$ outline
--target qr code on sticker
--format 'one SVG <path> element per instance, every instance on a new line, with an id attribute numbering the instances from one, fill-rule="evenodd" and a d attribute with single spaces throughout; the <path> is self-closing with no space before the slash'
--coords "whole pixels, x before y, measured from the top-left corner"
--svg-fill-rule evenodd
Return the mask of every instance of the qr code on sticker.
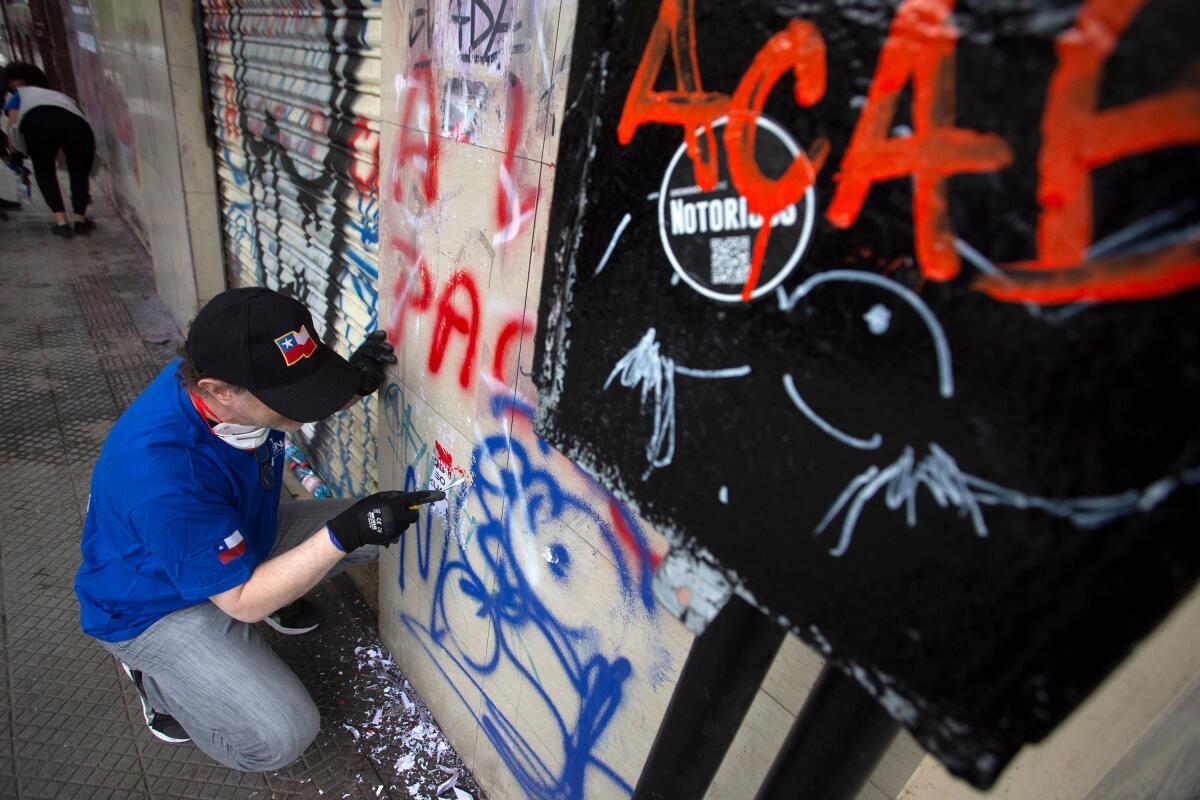
<path id="1" fill-rule="evenodd" d="M 710 240 L 710 253 L 711 283 L 715 285 L 743 285 L 749 277 L 751 256 L 751 236 L 716 237 Z"/>

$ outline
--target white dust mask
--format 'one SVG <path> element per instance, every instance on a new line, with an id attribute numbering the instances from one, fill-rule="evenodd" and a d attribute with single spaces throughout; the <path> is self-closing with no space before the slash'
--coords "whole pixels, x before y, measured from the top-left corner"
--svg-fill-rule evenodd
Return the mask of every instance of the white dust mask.
<path id="1" fill-rule="evenodd" d="M 271 430 L 266 427 L 258 427 L 229 423 L 217 423 L 211 427 L 212 432 L 224 441 L 237 449 L 248 451 L 256 450 L 266 441 Z"/>

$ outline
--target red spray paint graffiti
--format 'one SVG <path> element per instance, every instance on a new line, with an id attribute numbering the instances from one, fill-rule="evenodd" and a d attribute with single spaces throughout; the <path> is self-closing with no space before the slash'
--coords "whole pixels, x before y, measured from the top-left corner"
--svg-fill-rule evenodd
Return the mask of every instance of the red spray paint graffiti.
<path id="1" fill-rule="evenodd" d="M 483 333 L 484 317 L 477 285 L 469 273 L 461 269 L 454 272 L 440 291 L 435 287 L 428 265 L 422 260 L 415 270 L 400 275 L 390 295 L 392 312 L 387 327 L 388 340 L 396 347 L 401 343 L 409 313 L 424 314 L 436 308 L 427 364 L 431 376 L 442 372 L 455 335 L 464 338 L 463 356 L 457 371 L 457 379 L 462 390 L 469 389 L 473 383 L 476 356 Z M 536 332 L 534 321 L 519 312 L 507 317 L 501 316 L 495 341 L 489 376 L 502 384 L 512 384 L 514 376 L 507 373 L 519 347 Z"/>
<path id="2" fill-rule="evenodd" d="M 398 203 L 403 201 L 404 186 L 400 176 L 409 165 L 417 172 L 422 195 L 426 203 L 434 203 L 438 193 L 438 177 L 439 139 L 437 135 L 436 105 L 431 68 L 427 63 L 414 70 L 414 77 L 406 81 L 406 97 L 393 162 L 392 200 Z"/>
<path id="3" fill-rule="evenodd" d="M 237 91 L 233 78 L 228 75 L 223 75 L 222 96 L 224 107 L 223 117 L 225 126 L 225 136 L 232 142 L 237 142 L 239 138 Z"/>
<path id="4" fill-rule="evenodd" d="M 388 294 L 391 301 L 386 329 L 390 343 L 400 346 L 409 312 L 422 313 L 436 309 L 427 366 L 431 375 L 440 373 L 454 338 L 464 337 L 463 358 L 456 374 L 463 390 L 470 389 L 482 326 L 482 309 L 477 286 L 471 274 L 459 268 L 438 291 L 417 239 L 417 226 L 439 194 L 438 179 L 439 140 L 437 135 L 436 98 L 428 62 L 414 70 L 414 77 L 403 81 L 403 102 L 402 123 L 393 152 L 389 192 L 387 249 L 396 267 L 396 280 Z M 531 223 L 537 200 L 537 188 L 519 189 L 515 177 L 516 152 L 525 121 L 526 101 L 521 80 L 509 74 L 507 150 L 499 171 L 495 210 L 498 229 L 492 242 L 499 245 L 514 239 Z M 533 332 L 533 323 L 520 315 L 504 322 L 498 335 L 492 369 L 494 376 L 504 383 L 504 370 L 512 347 Z M 419 200 L 416 208 L 410 206 L 412 200 Z"/>
<path id="5" fill-rule="evenodd" d="M 799 199 L 813 183 L 828 154 L 828 142 L 820 141 L 812 149 L 812 161 L 801 151 L 781 178 L 771 180 L 762 175 L 755 160 L 756 121 L 773 87 L 782 76 L 791 71 L 795 78 L 794 98 L 799 105 L 808 107 L 817 103 L 824 94 L 826 78 L 824 41 L 816 27 L 809 23 L 792 21 L 786 29 L 771 38 L 755 58 L 743 77 L 733 97 L 729 124 L 724 137 L 729 153 L 728 162 L 732 180 L 746 198 L 748 210 L 769 220 Z M 742 291 L 742 300 L 747 302 L 758 283 L 772 225 L 764 222 L 755 236 L 750 273 Z"/>
<path id="6" fill-rule="evenodd" d="M 1200 62 L 1194 62 L 1186 86 L 1123 106 L 1098 111 L 1098 100 L 1104 64 L 1147 0 L 1087 0 L 1072 27 L 1058 37 L 1056 48 L 1059 62 L 1050 84 L 1042 122 L 1043 143 L 1039 156 L 1039 202 L 1042 208 L 1038 229 L 1038 257 L 1035 262 L 1012 265 L 1018 272 L 978 280 L 977 286 L 997 300 L 1060 303 L 1086 299 L 1104 301 L 1158 297 L 1200 285 L 1200 242 L 1187 242 L 1152 253 L 1088 262 L 1087 251 L 1093 240 L 1091 171 L 1125 158 L 1168 147 L 1200 143 Z"/>
<path id="7" fill-rule="evenodd" d="M 1116 109 L 1096 110 L 1103 65 L 1146 0 L 1086 0 L 1073 27 L 1057 39 L 1059 64 L 1050 85 L 1042 123 L 1043 143 L 1039 157 L 1038 257 L 1035 262 L 1002 265 L 1007 274 L 984 276 L 974 286 L 1000 301 L 1054 303 L 1155 298 L 1200 284 L 1200 242 L 1191 241 L 1132 256 L 1089 262 L 1086 254 L 1092 240 L 1091 171 L 1122 159 L 1168 147 L 1200 143 L 1200 69 L 1189 70 L 1181 87 Z M 905 0 L 897 10 L 863 109 L 837 176 L 838 187 L 825 216 L 838 228 L 852 227 L 874 183 L 911 176 L 913 184 L 913 222 L 917 263 L 924 277 L 943 282 L 958 277 L 960 265 L 949 221 L 946 179 L 957 174 L 996 171 L 1012 163 L 1012 150 L 999 136 L 955 127 L 955 50 L 958 34 L 949 19 L 955 0 Z M 680 125 L 698 186 L 710 191 L 718 178 L 713 125 L 721 116 L 730 116 L 724 135 L 732 181 L 751 209 L 764 217 L 799 200 L 828 155 L 825 142 L 814 143 L 811 160 L 801 153 L 780 180 L 763 179 L 753 158 L 754 123 L 773 84 L 790 70 L 795 76 L 795 101 L 802 106 L 816 105 L 825 90 L 824 46 L 816 26 L 796 20 L 765 44 L 742 77 L 733 96 L 703 91 L 695 49 L 694 0 L 662 0 L 659 14 L 629 88 L 617 131 L 618 142 L 627 146 L 641 124 Z M 913 83 L 912 137 L 888 138 L 903 88 Z M 750 274 L 741 296 L 749 300 L 759 278 L 769 227 L 756 236 Z M 677 91 L 653 90 L 669 46 Z"/>
<path id="8" fill-rule="evenodd" d="M 717 181 L 717 166 L 715 140 L 711 127 L 712 122 L 727 113 L 730 97 L 721 93 L 703 91 L 699 69 L 693 25 L 694 0 L 662 0 L 658 17 L 630 86 L 618 126 L 618 140 L 623 146 L 630 143 L 636 130 L 644 124 L 654 123 L 682 126 L 688 154 L 693 163 L 697 182 L 703 190 L 711 190 Z M 677 90 L 664 92 L 654 90 L 668 46 L 670 48 Z M 699 129 L 703 129 L 703 140 L 696 137 Z"/>
<path id="9" fill-rule="evenodd" d="M 814 147 L 814 164 L 801 152 L 782 177 L 774 181 L 763 178 L 753 157 L 754 131 L 757 119 L 772 87 L 789 70 L 796 76 L 795 101 L 804 106 L 814 105 L 824 93 L 825 80 L 824 45 L 816 28 L 812 24 L 796 22 L 767 41 L 741 79 L 732 99 L 721 93 L 703 92 L 695 50 L 696 42 L 693 20 L 694 0 L 663 0 L 658 18 L 628 92 L 618 128 L 618 141 L 627 145 L 642 123 L 682 125 L 687 151 L 693 163 L 697 184 L 706 191 L 712 189 L 717 179 L 716 143 L 711 127 L 722 115 L 731 118 L 723 136 L 733 184 L 745 198 L 750 211 L 768 218 L 797 201 L 811 185 L 827 153 L 827 145 L 819 141 Z M 749 300 L 757 284 L 772 225 L 765 223 L 756 235 L 750 272 L 742 291 L 742 300 Z M 678 92 L 652 91 L 670 45 Z"/>
<path id="10" fill-rule="evenodd" d="M 517 148 L 524 123 L 525 109 L 524 89 L 521 80 L 511 73 L 508 77 L 509 87 L 507 102 L 508 130 L 505 154 L 499 174 L 496 197 L 496 218 L 497 230 L 493 237 L 493 244 L 498 246 L 514 240 L 533 218 L 537 199 L 537 187 L 521 190 L 517 186 L 514 168 Z"/>
<path id="11" fill-rule="evenodd" d="M 473 383 L 476 356 L 483 333 L 484 316 L 477 285 L 469 273 L 461 269 L 452 273 L 446 284 L 439 289 L 434 284 L 432 274 L 424 260 L 420 260 L 418 266 L 410 271 L 401 271 L 390 293 L 390 314 L 386 330 L 390 342 L 398 348 L 402 341 L 410 312 L 419 315 L 434 311 L 433 331 L 426 365 L 431 375 L 438 375 L 444 366 L 454 338 L 459 335 L 464 339 L 463 354 L 457 372 L 457 379 L 461 388 L 467 391 Z M 500 320 L 489 375 L 501 384 L 511 384 L 514 377 L 506 372 L 521 344 L 536 331 L 533 320 L 518 312 L 509 316 L 497 316 Z M 417 253 L 410 243 L 393 240 L 392 245 L 406 258 L 418 258 Z"/>
<path id="12" fill-rule="evenodd" d="M 613 528 L 622 546 L 632 557 L 632 563 L 637 564 L 647 563 L 651 571 L 656 571 L 662 560 L 662 556 L 649 548 L 645 543 L 634 536 L 625 518 L 625 512 L 615 499 L 609 499 L 609 513 Z"/>
<path id="13" fill-rule="evenodd" d="M 379 134 L 370 129 L 366 120 L 359 118 L 354 120 L 355 132 L 350 138 L 349 143 L 355 157 L 355 163 L 352 175 L 358 191 L 364 194 L 374 194 L 377 185 L 378 175 L 379 149 Z M 364 162 L 359 156 L 365 152 L 368 156 L 368 160 Z"/>
<path id="14" fill-rule="evenodd" d="M 438 303 L 428 364 L 429 371 L 435 374 L 439 372 L 453 333 L 457 333 L 466 337 L 466 347 L 459 373 L 459 384 L 464 390 L 470 386 L 480 325 L 480 307 L 477 287 L 469 274 L 461 270 L 453 273 L 442 290 Z M 460 294 L 465 295 L 469 303 L 468 313 L 464 313 L 455 307 L 455 298 Z"/>
<path id="15" fill-rule="evenodd" d="M 427 263 L 421 259 L 416 270 L 401 269 L 391 293 L 391 311 L 386 329 L 387 338 L 394 347 L 398 347 L 402 339 L 407 310 L 411 309 L 419 314 L 431 308 L 433 297 L 432 279 Z M 397 238 L 391 241 L 393 248 L 403 253 L 407 257 L 415 260 L 418 254 L 413 244 Z M 417 282 L 421 285 L 419 291 L 414 291 L 414 286 Z"/>
<path id="16" fill-rule="evenodd" d="M 497 337 L 492 369 L 492 375 L 496 380 L 506 383 L 505 367 L 509 348 L 514 344 L 522 343 L 526 338 L 534 333 L 535 327 L 531 320 L 522 316 L 507 321 L 502 327 Z"/>
<path id="17" fill-rule="evenodd" d="M 955 47 L 958 35 L 948 19 L 955 0 L 906 0 L 897 13 L 883 48 L 867 100 L 836 178 L 838 187 L 826 215 L 835 226 L 847 229 L 854 224 L 873 183 L 913 175 L 913 220 L 917 261 L 925 278 L 941 281 L 951 280 L 959 274 L 959 260 L 949 223 L 945 180 L 950 176 L 966 172 L 988 172 L 1007 166 L 1013 158 L 1009 147 L 997 136 L 955 128 Z M 911 78 L 913 84 L 912 137 L 888 138 L 902 90 Z"/>
<path id="18" fill-rule="evenodd" d="M 390 293 L 390 309 L 386 329 L 389 341 L 396 347 L 401 343 L 407 310 L 425 311 L 432 305 L 433 297 L 432 277 L 427 263 L 422 257 L 417 237 L 416 220 L 404 205 L 406 185 L 415 188 L 417 205 L 427 206 L 437 201 L 439 144 L 435 133 L 436 115 L 431 69 L 427 63 L 413 71 L 415 77 L 399 82 L 405 96 L 401 124 L 394 146 L 390 176 L 390 202 L 384 203 L 388 228 L 388 254 L 395 260 L 397 276 Z M 427 132 L 415 131 L 424 121 Z"/>

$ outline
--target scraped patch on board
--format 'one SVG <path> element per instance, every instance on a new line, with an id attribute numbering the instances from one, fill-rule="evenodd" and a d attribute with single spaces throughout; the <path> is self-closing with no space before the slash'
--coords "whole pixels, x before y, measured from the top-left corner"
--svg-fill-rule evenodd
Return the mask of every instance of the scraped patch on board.
<path id="1" fill-rule="evenodd" d="M 452 455 L 443 447 L 441 443 L 435 440 L 436 456 L 428 486 L 430 491 L 441 491 L 465 478 L 467 473 L 460 467 L 454 465 Z M 430 510 L 445 519 L 448 508 L 448 500 L 444 499 L 430 504 Z"/>

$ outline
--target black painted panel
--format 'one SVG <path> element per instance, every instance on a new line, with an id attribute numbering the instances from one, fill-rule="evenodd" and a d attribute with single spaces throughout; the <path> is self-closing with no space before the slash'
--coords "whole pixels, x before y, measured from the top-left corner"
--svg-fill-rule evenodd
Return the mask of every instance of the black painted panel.
<path id="1" fill-rule="evenodd" d="M 556 177 L 538 337 L 539 430 L 682 546 L 711 553 L 757 600 L 862 683 L 956 774 L 988 787 L 1020 746 L 1050 732 L 1195 582 L 1200 562 L 1196 531 L 1200 498 L 1200 336 L 1196 284 L 1200 282 L 1200 118 L 1197 114 L 1199 9 L 1191 0 L 1092 0 L 1082 12 L 1112 21 L 1119 7 L 1142 7 L 1127 26 L 1108 22 L 1117 46 L 1099 60 L 1094 106 L 1079 105 L 1054 45 L 1070 48 L 1080 3 L 1007 0 L 960 2 L 947 23 L 926 15 L 900 36 L 896 1 L 731 3 L 697 7 L 691 29 L 701 83 L 681 86 L 669 47 L 655 89 L 733 94 L 767 41 L 792 25 L 797 43 L 823 42 L 824 88 L 811 70 L 799 78 L 811 107 L 799 106 L 790 70 L 771 89 L 756 125 L 755 164 L 774 180 L 801 150 L 821 163 L 813 189 L 780 213 L 750 303 L 741 300 L 756 234 L 723 145 L 729 123 L 713 124 L 720 173 L 712 191 L 699 189 L 680 125 L 645 123 L 621 145 L 618 124 L 659 10 L 651 4 L 580 4 Z M 944 126 L 975 133 L 982 149 L 964 157 L 950 140 L 921 156 L 945 171 L 946 222 L 957 258 L 915 245 L 914 195 L 934 173 L 876 181 L 851 225 L 833 226 L 829 210 L 852 169 L 846 157 L 861 114 L 880 99 L 880 58 L 908 41 L 935 77 L 938 46 L 947 57 L 933 107 L 948 110 Z M 1121 152 L 1097 157 L 1089 179 L 1076 186 L 1093 227 L 1049 224 L 1071 178 L 1051 174 L 1090 133 Z M 931 116 L 912 111 L 933 81 L 902 87 L 883 130 L 900 142 L 930 135 Z M 1169 92 L 1191 103 L 1158 111 L 1138 125 L 1134 103 Z M 1076 100 L 1074 118 L 1049 112 L 1051 96 Z M 1064 263 L 1062 252 L 1073 241 L 1087 249 L 1086 263 Z M 936 190 L 917 213 L 936 211 Z M 687 35 L 677 40 L 687 74 Z M 915 0 L 935 11 L 949 0 Z M 1115 116 L 1087 119 L 1092 108 Z"/>

